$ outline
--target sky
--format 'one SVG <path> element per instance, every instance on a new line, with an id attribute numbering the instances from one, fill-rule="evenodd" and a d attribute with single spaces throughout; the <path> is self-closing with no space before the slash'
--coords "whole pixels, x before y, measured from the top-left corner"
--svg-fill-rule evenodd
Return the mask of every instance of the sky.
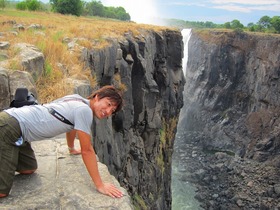
<path id="1" fill-rule="evenodd" d="M 221 24 L 237 19 L 246 27 L 248 23 L 252 23 L 256 24 L 262 16 L 267 16 L 271 17 L 276 16 L 280 16 L 280 0 L 94 0 L 97 1 L 101 1 L 104 6 L 115 6 L 113 7 L 122 6 L 130 14 L 131 20 L 140 23 L 144 23 L 160 25 L 163 25 L 163 19 L 168 19 L 170 18 L 188 21 L 204 21 L 202 22 L 210 21 L 214 23 Z M 46 4 L 50 1 L 48 0 L 40 0 Z M 93 0 L 82 0 L 90 3 Z"/>
<path id="2" fill-rule="evenodd" d="M 261 17 L 266 16 L 272 17 L 275 16 L 280 16 L 280 0 L 100 0 L 104 6 L 122 6 L 130 14 L 131 20 L 138 23 L 159 24 L 157 25 L 163 24 L 157 19 L 171 18 L 189 21 L 204 21 L 202 22 L 210 21 L 214 23 L 220 24 L 237 19 L 245 26 L 249 23 L 257 23 Z"/>

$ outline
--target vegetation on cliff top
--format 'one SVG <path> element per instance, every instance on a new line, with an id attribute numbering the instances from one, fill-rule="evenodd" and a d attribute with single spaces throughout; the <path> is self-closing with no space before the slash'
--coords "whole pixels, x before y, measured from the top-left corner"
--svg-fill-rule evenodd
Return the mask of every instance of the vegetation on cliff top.
<path id="1" fill-rule="evenodd" d="M 249 31 L 245 32 L 240 30 L 220 29 L 195 29 L 191 31 L 194 35 L 195 32 L 196 36 L 198 36 L 205 42 L 215 44 L 219 44 L 228 42 L 230 38 L 233 38 L 237 36 L 242 37 L 243 37 L 250 34 L 251 36 L 258 37 L 260 40 L 266 37 L 275 37 L 280 38 L 280 34 L 263 33 L 259 32 L 251 32 Z"/>
<path id="2" fill-rule="evenodd" d="M 144 33 L 143 29 L 147 30 L 151 30 L 159 32 L 168 29 L 167 27 L 161 27 L 150 25 L 138 24 L 131 22 L 127 22 L 97 17 L 80 17 L 69 15 L 65 15 L 48 12 L 36 12 L 12 10 L 0 10 L 0 20 L 1 27 L 0 32 L 6 35 L 0 37 L 0 41 L 9 41 L 11 46 L 8 50 L 8 54 L 10 58 L 15 58 L 18 52 L 12 47 L 17 43 L 27 43 L 35 46 L 43 52 L 45 59 L 45 71 L 41 78 L 37 79 L 36 84 L 40 99 L 44 103 L 58 97 L 65 95 L 65 89 L 66 84 L 63 82 L 65 78 L 75 75 L 79 77 L 86 77 L 90 79 L 94 86 L 94 75 L 91 75 L 91 71 L 85 67 L 84 63 L 80 60 L 81 48 L 96 49 L 100 49 L 108 46 L 111 39 L 122 40 L 125 34 L 130 34 L 135 37 L 137 36 L 141 39 L 140 34 Z M 23 70 L 22 65 L 16 59 L 9 59 L 5 67 L 12 70 Z M 27 30 L 20 30 L 13 25 L 9 24 L 4 24 L 12 21 L 19 25 L 28 26 L 32 24 L 37 24 L 42 27 L 37 29 Z M 73 50 L 69 50 L 65 39 L 72 40 L 78 38 L 77 47 Z M 18 33 L 13 33 L 14 30 Z M 63 65 L 63 71 L 61 67 Z"/>
<path id="3" fill-rule="evenodd" d="M 92 0 L 91 2 L 79 0 L 49 0 L 49 3 L 44 3 L 38 0 L 29 0 L 19 1 L 0 0 L 0 8 L 4 9 L 5 8 L 11 8 L 20 10 L 39 11 L 50 11 L 59 13 L 63 14 L 67 14 L 79 16 L 97 16 L 101 17 L 117 19 L 125 21 L 130 21 L 130 17 L 129 13 L 127 13 L 123 7 L 114 7 L 110 6 L 108 7 L 103 5 L 100 1 Z"/>
<path id="4" fill-rule="evenodd" d="M 200 21 L 189 21 L 179 20 L 175 19 L 167 20 L 168 24 L 182 28 L 186 28 L 207 29 L 227 29 L 243 31 L 257 32 L 270 33 L 275 33 L 279 34 L 280 32 L 280 16 L 268 17 L 270 16 L 264 16 L 260 18 L 260 20 L 256 23 L 250 23 L 246 26 L 243 25 L 240 21 L 236 19 L 231 21 L 232 22 L 227 22 L 223 24 L 216 24 L 212 22 L 208 21 L 204 22 Z"/>
<path id="5" fill-rule="evenodd" d="M 50 0 L 49 3 L 43 3 L 38 0 L 27 0 L 19 2 L 16 1 L 0 0 L 0 8 L 10 7 L 15 8 L 22 10 L 39 11 L 52 11 L 57 12 L 63 14 L 70 14 L 80 16 L 96 16 L 116 19 L 130 21 L 130 14 L 126 12 L 123 7 L 113 7 L 111 6 L 107 7 L 102 4 L 101 1 L 95 0 L 91 0 L 91 2 L 80 0 Z M 221 24 L 217 24 L 210 21 L 193 21 L 174 19 L 164 19 L 165 25 L 181 28 L 191 28 L 226 29 L 230 29 L 242 31 L 260 32 L 271 33 L 280 33 L 280 16 L 270 17 L 266 15 L 259 19 L 256 23 L 251 22 L 247 24 L 247 26 L 244 25 L 237 19 Z"/>

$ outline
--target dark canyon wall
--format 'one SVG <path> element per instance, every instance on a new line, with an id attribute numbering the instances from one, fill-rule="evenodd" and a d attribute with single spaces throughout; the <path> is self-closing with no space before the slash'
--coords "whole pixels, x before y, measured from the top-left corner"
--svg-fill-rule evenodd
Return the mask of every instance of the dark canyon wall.
<path id="1" fill-rule="evenodd" d="M 261 162 L 265 161 L 279 167 L 280 165 L 279 157 L 280 145 L 280 110 L 279 106 L 280 100 L 280 37 L 271 35 L 261 35 L 233 32 L 193 31 L 192 35 L 189 42 L 189 53 L 188 66 L 186 72 L 186 83 L 184 96 L 185 100 L 185 107 L 182 111 L 182 116 L 181 123 L 185 130 L 200 132 L 204 148 L 212 150 L 229 151 L 240 157 L 251 158 Z"/>
<path id="2" fill-rule="evenodd" d="M 123 110 L 111 119 L 101 122 L 96 122 L 104 125 L 98 126 L 98 130 L 94 131 L 94 143 L 96 151 L 101 161 L 108 165 L 110 172 L 116 176 L 121 184 L 127 188 L 140 209 L 171 209 L 171 159 L 174 139 L 180 110 L 183 105 L 183 90 L 185 82 L 182 69 L 183 46 L 181 32 L 167 30 L 162 32 L 143 31 L 140 36 L 135 38 L 127 33 L 123 41 L 119 42 L 112 40 L 112 45 L 102 50 L 85 50 L 83 53 L 83 59 L 91 69 L 92 75 L 96 75 L 98 83 L 102 85 L 109 84 L 114 84 L 119 85 L 120 81 L 125 86 L 127 90 L 124 95 L 125 102 L 125 106 Z"/>

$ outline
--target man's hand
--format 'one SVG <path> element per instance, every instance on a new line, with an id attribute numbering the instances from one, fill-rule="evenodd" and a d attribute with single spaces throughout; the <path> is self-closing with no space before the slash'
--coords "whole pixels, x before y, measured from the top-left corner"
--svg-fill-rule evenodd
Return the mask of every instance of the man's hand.
<path id="1" fill-rule="evenodd" d="M 120 198 L 124 195 L 123 194 L 120 190 L 118 190 L 113 184 L 105 183 L 98 188 L 96 189 L 101 193 L 107 195 L 114 198 Z"/>
<path id="2" fill-rule="evenodd" d="M 77 155 L 81 154 L 81 149 L 69 148 L 68 149 L 70 154 L 73 155 Z"/>
<path id="3" fill-rule="evenodd" d="M 88 171 L 98 191 L 103 194 L 110 196 L 114 198 L 119 198 L 123 196 L 123 193 L 114 186 L 115 185 L 109 184 L 105 184 L 103 183 L 99 173 L 96 155 L 91 143 L 91 139 L 90 135 L 82 131 L 78 130 L 77 131 L 78 137 L 79 137 L 82 155 L 83 160 Z"/>

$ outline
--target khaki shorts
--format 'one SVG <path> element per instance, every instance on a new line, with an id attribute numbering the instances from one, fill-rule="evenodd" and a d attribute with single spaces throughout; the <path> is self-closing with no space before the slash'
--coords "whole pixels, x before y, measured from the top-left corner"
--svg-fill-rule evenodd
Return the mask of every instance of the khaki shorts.
<path id="1" fill-rule="evenodd" d="M 31 147 L 30 143 L 26 142 L 20 146 L 16 146 L 15 143 L 21 135 L 20 127 L 18 121 L 13 117 L 9 115 L 5 112 L 0 112 L 0 194 L 9 194 L 13 183 L 14 176 L 16 171 L 31 170 L 37 169 L 37 163 L 33 149 Z"/>

